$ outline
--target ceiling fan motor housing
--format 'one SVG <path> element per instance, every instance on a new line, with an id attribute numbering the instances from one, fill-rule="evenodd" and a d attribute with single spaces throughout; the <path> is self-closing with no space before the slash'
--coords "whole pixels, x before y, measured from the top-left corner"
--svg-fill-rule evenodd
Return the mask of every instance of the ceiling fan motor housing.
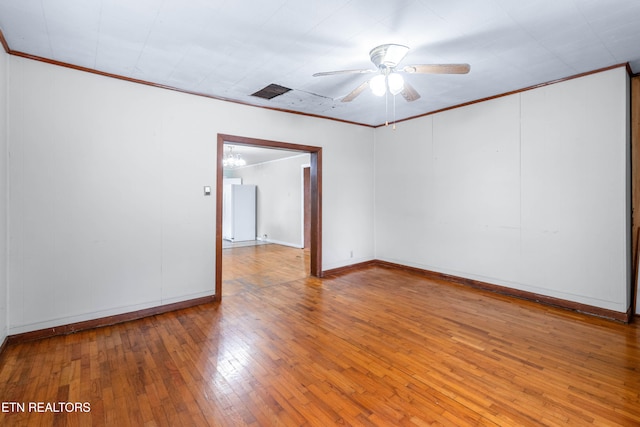
<path id="1" fill-rule="evenodd" d="M 372 62 L 378 68 L 395 68 L 398 64 L 405 56 L 409 49 L 409 47 L 397 44 L 385 44 L 376 47 L 371 50 L 369 54 Z"/>

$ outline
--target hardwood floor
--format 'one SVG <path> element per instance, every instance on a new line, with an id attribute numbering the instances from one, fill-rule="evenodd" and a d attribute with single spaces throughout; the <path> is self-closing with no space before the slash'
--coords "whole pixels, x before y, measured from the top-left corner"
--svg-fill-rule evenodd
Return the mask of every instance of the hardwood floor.
<path id="1" fill-rule="evenodd" d="M 208 304 L 123 324 L 8 347 L 0 359 L 0 396 L 5 410 L 10 402 L 25 403 L 25 411 L 0 412 L 0 425 L 232 426 L 423 425 L 487 425 L 494 426 L 563 425 L 640 426 L 640 327 L 636 324 L 627 325 L 424 278 L 410 273 L 377 266 L 326 279 L 307 278 L 304 251 L 272 245 L 234 249 L 224 253 L 224 302 Z M 28 412 L 30 402 L 70 402 L 88 402 L 90 412 Z"/>

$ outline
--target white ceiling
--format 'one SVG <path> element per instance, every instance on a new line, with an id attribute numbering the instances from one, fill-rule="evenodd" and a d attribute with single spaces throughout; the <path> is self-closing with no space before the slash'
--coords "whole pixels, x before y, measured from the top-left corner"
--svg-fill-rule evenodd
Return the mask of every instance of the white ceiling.
<path id="1" fill-rule="evenodd" d="M 254 146 L 241 144 L 225 143 L 224 148 L 225 154 L 229 152 L 229 149 L 235 155 L 239 155 L 245 161 L 247 166 L 255 165 L 303 155 L 309 156 L 309 154 L 298 151 L 294 151 L 281 149 L 265 148 Z"/>
<path id="2" fill-rule="evenodd" d="M 429 63 L 470 63 L 471 73 L 464 75 L 407 75 L 407 79 L 423 97 L 410 103 L 398 95 L 394 113 L 397 120 L 626 62 L 636 74 L 640 69 L 640 0 L 242 0 L 0 0 L 0 26 L 12 54 L 26 54 L 196 93 L 252 104 L 333 118 L 369 125 L 379 125 L 394 117 L 392 103 L 386 113 L 384 100 L 366 91 L 349 104 L 339 100 L 372 75 L 346 75 L 311 77 L 315 72 L 372 67 L 368 54 L 370 49 L 382 43 L 402 43 L 412 48 L 401 65 Z M 294 89 L 268 101 L 250 95 L 271 83 Z"/>

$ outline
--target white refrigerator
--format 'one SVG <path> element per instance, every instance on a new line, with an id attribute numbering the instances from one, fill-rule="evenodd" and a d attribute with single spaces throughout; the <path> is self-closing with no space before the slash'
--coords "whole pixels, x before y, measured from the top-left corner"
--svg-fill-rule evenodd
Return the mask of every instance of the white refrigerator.
<path id="1" fill-rule="evenodd" d="M 257 190 L 256 185 L 249 185 L 229 184 L 224 186 L 223 191 L 223 238 L 233 242 L 248 241 L 252 241 L 256 239 L 256 198 Z"/>

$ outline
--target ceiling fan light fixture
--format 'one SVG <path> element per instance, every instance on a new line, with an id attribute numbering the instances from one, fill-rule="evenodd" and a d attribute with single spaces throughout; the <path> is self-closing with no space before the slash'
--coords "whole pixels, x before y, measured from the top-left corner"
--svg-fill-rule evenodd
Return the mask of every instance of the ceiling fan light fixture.
<path id="1" fill-rule="evenodd" d="M 383 96 L 386 92 L 386 76 L 382 74 L 378 74 L 369 81 L 369 85 L 373 94 L 377 96 Z"/>
<path id="2" fill-rule="evenodd" d="M 404 79 L 400 74 L 396 73 L 390 73 L 387 78 L 388 88 L 389 86 L 389 91 L 392 95 L 396 95 L 402 92 L 404 88 Z"/>

